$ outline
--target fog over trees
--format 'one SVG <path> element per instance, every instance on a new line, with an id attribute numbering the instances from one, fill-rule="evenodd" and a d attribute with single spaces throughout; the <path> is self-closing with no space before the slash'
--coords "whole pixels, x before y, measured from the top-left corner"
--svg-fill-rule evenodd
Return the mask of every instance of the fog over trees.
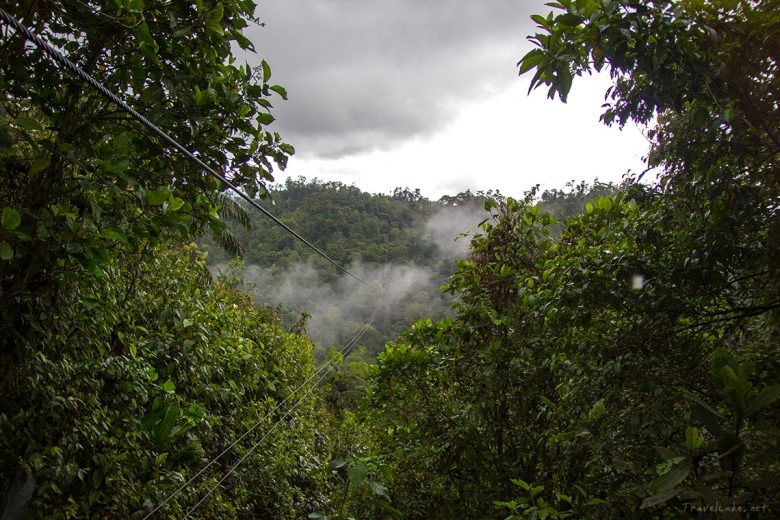
<path id="1" fill-rule="evenodd" d="M 612 80 L 600 117 L 605 124 L 641 123 L 652 146 L 646 159 L 655 179 L 629 173 L 620 185 L 584 182 L 522 194 L 461 192 L 431 202 L 409 187 L 381 196 L 339 183 L 300 179 L 273 184 L 295 149 L 272 129 L 274 104 L 288 96 L 264 60 L 255 68 L 236 62 L 235 49 L 254 50 L 245 29 L 256 22 L 254 2 L 241 0 L 183 2 L 14 0 L 2 4 L 0 79 L 0 514 L 1 520 L 102 518 L 301 519 L 677 519 L 777 518 L 780 511 L 780 133 L 778 65 L 780 14 L 776 0 L 619 1 L 561 0 L 534 17 L 533 49 L 520 58 L 517 71 L 564 103 L 583 75 L 605 70 Z M 81 80 L 88 73 L 179 143 L 158 139 L 124 109 Z M 195 150 L 231 178 L 231 190 L 176 150 Z M 53 48 L 85 70 L 76 77 L 52 62 Z M 236 199 L 236 192 L 264 205 L 287 229 Z M 18 26 L 29 27 L 52 46 L 39 47 Z M 314 252 L 291 229 L 322 248 Z M 446 24 L 452 38 L 462 29 Z"/>
<path id="2" fill-rule="evenodd" d="M 269 209 L 291 226 L 308 230 L 319 248 L 338 259 L 351 271 L 372 286 L 364 286 L 347 276 L 337 273 L 315 253 L 274 229 L 261 216 L 253 217 L 251 231 L 235 223 L 230 228 L 245 252 L 241 258 L 233 259 L 207 235 L 200 244 L 209 252 L 208 262 L 214 275 L 238 278 L 257 303 L 278 308 L 289 327 L 306 325 L 306 330 L 318 346 L 318 355 L 322 357 L 326 349 L 346 344 L 379 304 L 380 310 L 372 326 L 359 341 L 372 356 L 384 349 L 384 345 L 421 318 L 439 319 L 452 314 L 453 297 L 439 290 L 456 267 L 455 260 L 468 258 L 470 240 L 481 232 L 480 225 L 496 213 L 485 208 L 485 202 L 504 200 L 499 192 L 465 192 L 432 201 L 407 188 L 397 188 L 392 195 L 374 195 L 362 192 L 355 186 L 300 178 L 271 189 L 274 205 L 267 204 Z M 536 198 L 541 208 L 560 216 L 579 213 L 595 197 L 618 192 L 617 186 L 597 182 L 593 185 L 572 183 L 568 187 L 539 193 Z"/>

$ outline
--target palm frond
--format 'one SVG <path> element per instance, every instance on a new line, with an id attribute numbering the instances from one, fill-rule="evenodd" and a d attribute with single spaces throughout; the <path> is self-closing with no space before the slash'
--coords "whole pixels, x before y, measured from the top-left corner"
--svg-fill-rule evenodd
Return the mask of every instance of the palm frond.
<path id="1" fill-rule="evenodd" d="M 219 206 L 218 213 L 223 220 L 226 219 L 232 220 L 240 224 L 245 230 L 250 231 L 252 228 L 249 214 L 240 202 L 224 193 L 219 193 L 216 198 L 216 202 Z"/>
<path id="2" fill-rule="evenodd" d="M 234 257 L 243 257 L 244 253 L 243 247 L 235 236 L 226 228 L 217 234 L 212 232 L 212 236 L 217 245 L 230 255 Z"/>

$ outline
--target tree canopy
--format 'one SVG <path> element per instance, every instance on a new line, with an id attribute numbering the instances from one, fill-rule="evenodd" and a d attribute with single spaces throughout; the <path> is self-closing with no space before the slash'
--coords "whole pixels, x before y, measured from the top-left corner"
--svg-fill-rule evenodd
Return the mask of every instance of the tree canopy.
<path id="1" fill-rule="evenodd" d="M 388 484 L 393 502 L 406 518 L 537 518 L 714 517 L 721 506 L 738 515 L 767 514 L 778 507 L 778 333 L 778 152 L 777 53 L 780 29 L 777 3 L 756 1 L 638 2 L 561 0 L 550 14 L 533 16 L 541 31 L 530 39 L 538 45 L 519 62 L 520 73 L 532 72 L 531 89 L 544 84 L 564 102 L 576 76 L 606 68 L 614 79 L 602 119 L 608 124 L 643 123 L 653 141 L 648 164 L 660 171 L 657 183 L 649 185 L 630 179 L 622 194 L 595 199 L 584 212 L 558 222 L 527 201 L 507 200 L 471 244 L 471 252 L 450 279 L 449 289 L 457 295 L 456 317 L 438 322 L 422 321 L 380 355 L 365 412 L 374 429 L 376 450 L 395 470 Z"/>
<path id="2" fill-rule="evenodd" d="M 3 266 L 0 293 L 5 301 L 15 300 L 19 309 L 33 296 L 65 276 L 84 271 L 95 274 L 116 250 L 135 252 L 165 235 L 196 236 L 207 224 L 220 231 L 218 194 L 223 188 L 187 160 L 150 136 L 145 129 L 90 88 L 53 64 L 48 56 L 27 44 L 23 37 L 4 26 L 2 48 L 5 58 L 0 66 L 0 136 L 3 172 L 0 188 L 3 225 L 0 231 L 0 256 Z M 284 167 L 292 148 L 266 127 L 274 120 L 269 112 L 272 97 L 286 97 L 284 89 L 270 83 L 271 69 L 265 62 L 256 69 L 235 62 L 230 45 L 251 49 L 253 44 L 241 33 L 254 19 L 254 1 L 176 3 L 168 4 L 130 0 L 118 2 L 12 2 L 4 6 L 107 88 L 250 193 L 257 193 L 258 185 L 271 179 L 274 166 Z M 5 306 L 2 319 L 14 322 L 20 318 Z"/>
<path id="3" fill-rule="evenodd" d="M 210 227 L 219 234 L 224 227 L 219 214 L 239 215 L 216 183 L 87 86 L 53 64 L 49 58 L 3 24 L 0 71 L 0 433 L 0 492 L 3 518 L 139 517 L 148 513 L 307 380 L 314 370 L 311 342 L 283 329 L 275 313 L 258 307 L 228 283 L 212 280 L 197 249 L 187 243 Z M 231 46 L 253 47 L 241 31 L 256 20 L 253 1 L 129 2 L 4 2 L 2 7 L 53 45 L 109 89 L 252 195 L 294 151 L 267 127 L 273 122 L 271 99 L 286 97 L 284 88 L 270 83 L 271 70 L 265 62 L 255 69 L 236 63 Z M 249 511 L 264 517 L 299 517 L 322 507 L 328 484 L 309 471 L 329 449 L 311 426 L 324 423 L 316 399 L 301 399 L 292 425 L 272 433 L 266 427 L 240 442 L 158 513 L 166 517 L 181 516 L 197 502 L 262 435 L 269 434 L 268 442 L 234 473 L 230 488 L 218 488 L 198 512 L 199 517 L 237 518 Z"/>
<path id="4" fill-rule="evenodd" d="M 780 509 L 780 357 L 780 221 L 777 50 L 780 46 L 780 11 L 775 0 L 614 1 L 559 0 L 548 15 L 536 15 L 535 47 L 519 61 L 519 72 L 564 101 L 580 75 L 608 69 L 613 81 L 602 118 L 606 124 L 640 123 L 653 143 L 647 159 L 658 180 L 629 177 L 621 186 L 580 184 L 518 198 L 469 191 L 434 202 L 407 188 L 373 197 L 350 185 L 300 180 L 263 188 L 294 150 L 269 128 L 271 100 L 287 96 L 264 61 L 255 69 L 234 62 L 232 46 L 252 49 L 242 30 L 256 20 L 252 0 L 157 3 L 140 0 L 7 2 L 8 10 L 253 196 L 271 191 L 275 214 L 309 236 L 320 234 L 337 260 L 377 265 L 392 259 L 437 266 L 453 309 L 448 317 L 434 316 L 431 296 L 417 293 L 395 308 L 402 321 L 419 318 L 374 357 L 365 343 L 350 357 L 351 338 L 381 338 L 381 327 L 355 319 L 344 324 L 346 348 L 326 355 L 327 366 L 318 370 L 303 315 L 286 324 L 284 310 L 262 307 L 230 276 L 213 276 L 195 239 L 219 261 L 218 242 L 277 275 L 309 258 L 287 235 L 262 227 L 213 182 L 4 26 L 0 72 L 0 489 L 2 518 L 142 518 L 165 500 L 160 517 L 243 518 L 769 518 Z M 468 251 L 445 267 L 425 233 L 432 214 L 444 210 L 446 217 L 482 205 L 480 232 L 472 236 Z M 356 300 L 362 308 L 379 300 L 373 293 Z M 315 277 L 318 289 L 338 280 Z"/>

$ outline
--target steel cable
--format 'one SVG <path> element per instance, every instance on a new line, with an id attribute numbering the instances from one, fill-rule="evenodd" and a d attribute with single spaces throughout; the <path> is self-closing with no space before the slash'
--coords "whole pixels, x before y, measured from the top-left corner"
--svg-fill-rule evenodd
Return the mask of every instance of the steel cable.
<path id="1" fill-rule="evenodd" d="M 58 63 L 80 78 L 110 101 L 129 114 L 162 139 L 195 163 L 263 214 L 340 270 L 364 285 L 370 285 L 337 262 L 263 207 L 232 183 L 224 176 L 206 164 L 174 139 L 114 94 L 108 90 L 90 75 L 63 55 L 59 50 L 23 25 L 4 9 L 0 8 L 0 18 L 28 40 L 32 42 Z"/>

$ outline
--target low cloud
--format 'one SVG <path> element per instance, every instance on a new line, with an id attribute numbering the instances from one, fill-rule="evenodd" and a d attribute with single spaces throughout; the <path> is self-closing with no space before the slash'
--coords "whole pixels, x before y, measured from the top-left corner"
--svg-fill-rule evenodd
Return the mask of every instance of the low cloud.
<path id="1" fill-rule="evenodd" d="M 400 332 L 421 317 L 440 318 L 448 312 L 449 299 L 439 293 L 438 288 L 443 281 L 442 276 L 432 269 L 411 265 L 391 265 L 380 267 L 351 264 L 348 269 L 372 285 L 366 286 L 345 275 L 333 283 L 325 279 L 320 268 L 309 262 L 301 262 L 282 270 L 251 265 L 244 268 L 241 274 L 245 287 L 259 304 L 281 307 L 289 326 L 304 311 L 310 315 L 306 330 L 315 343 L 324 348 L 343 346 L 371 316 L 375 309 L 379 306 L 373 327 L 361 342 L 377 350 L 394 337 L 388 337 L 388 332 Z"/>
<path id="2" fill-rule="evenodd" d="M 425 224 L 425 229 L 443 256 L 451 258 L 462 258 L 467 255 L 472 237 L 480 232 L 479 225 L 489 214 L 482 208 L 471 204 L 467 206 L 454 206 L 443 207 L 432 216 Z"/>
<path id="3" fill-rule="evenodd" d="M 440 207 L 420 228 L 422 239 L 435 243 L 437 252 L 427 265 L 415 265 L 411 263 L 392 263 L 384 266 L 355 263 L 347 266 L 348 270 L 370 284 L 365 286 L 345 275 L 335 278 L 332 271 L 312 261 L 302 261 L 283 268 L 245 265 L 238 274 L 244 283 L 244 287 L 258 304 L 279 307 L 287 327 L 291 327 L 304 311 L 310 316 L 305 330 L 321 350 L 333 347 L 341 347 L 351 340 L 379 306 L 374 323 L 359 342 L 374 352 L 381 350 L 386 342 L 395 339 L 399 333 L 421 318 L 439 319 L 451 313 L 452 296 L 440 293 L 439 288 L 454 268 L 454 260 L 467 256 L 471 236 L 479 232 L 478 224 L 488 215 L 477 203 L 464 205 Z M 230 269 L 225 265 L 216 267 L 217 272 Z"/>

